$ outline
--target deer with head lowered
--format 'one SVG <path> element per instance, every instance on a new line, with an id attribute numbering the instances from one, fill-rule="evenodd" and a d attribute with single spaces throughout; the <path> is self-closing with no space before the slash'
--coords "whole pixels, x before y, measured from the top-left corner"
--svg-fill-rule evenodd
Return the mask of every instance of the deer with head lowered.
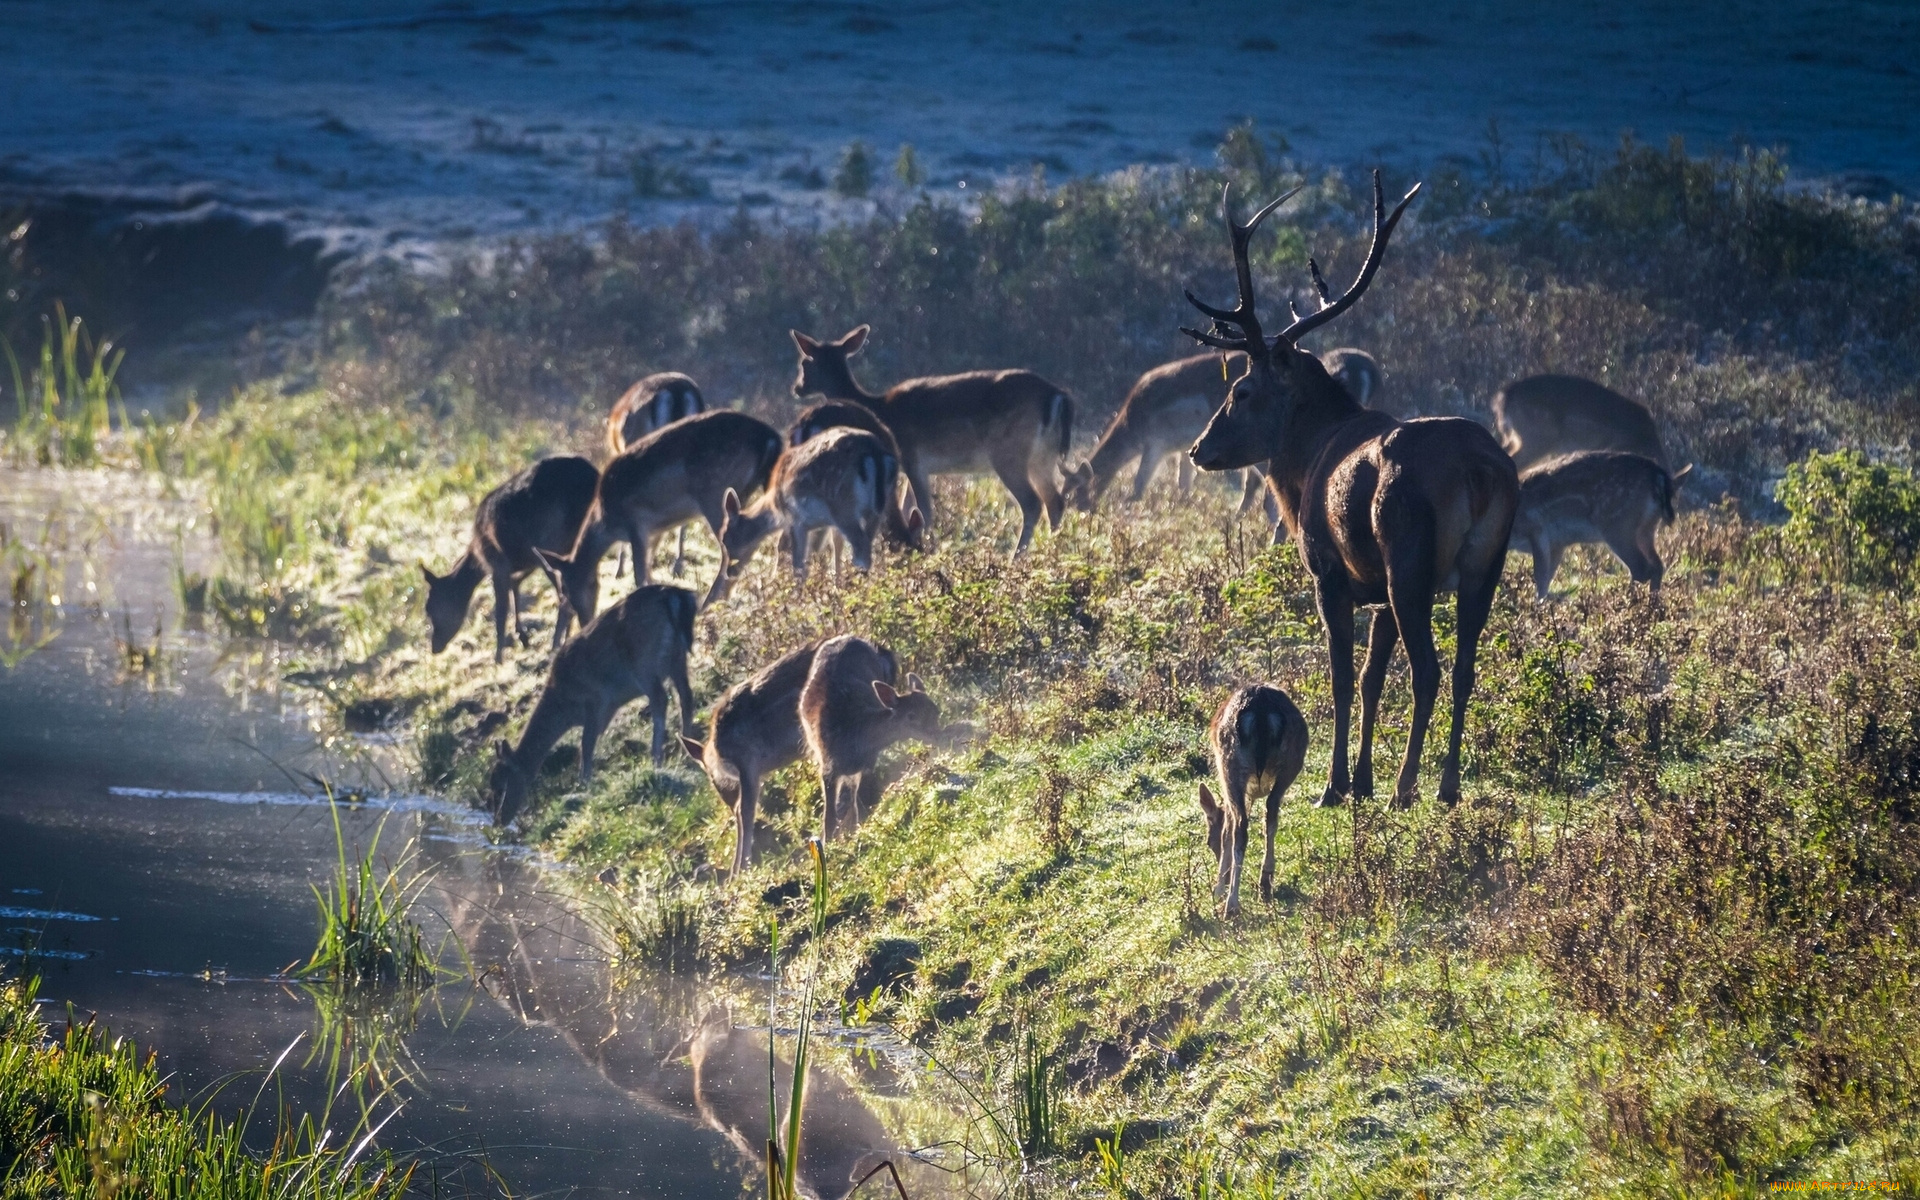
<path id="1" fill-rule="evenodd" d="M 675 421 L 707 411 L 703 396 L 693 378 L 679 372 L 659 372 L 644 377 L 631 386 L 616 402 L 609 415 L 607 426 L 607 445 L 610 456 L 618 456 L 631 444 Z M 677 577 L 684 572 L 685 524 L 676 532 L 676 552 L 672 572 Z"/>
<path id="2" fill-rule="evenodd" d="M 789 331 L 800 356 L 793 392 L 797 397 L 816 396 L 857 404 L 874 413 L 893 434 L 918 507 L 929 526 L 934 518 L 929 481 L 932 474 L 995 472 L 1022 510 L 1022 526 L 1014 553 L 1026 550 L 1042 512 L 1056 528 L 1065 510 L 1057 479 L 1072 437 L 1073 401 L 1065 391 L 1030 370 L 983 371 L 907 380 L 878 395 L 864 390 L 852 376 L 849 360 L 864 348 L 871 329 L 864 324 L 836 340 L 821 341 L 795 330 Z"/>
<path id="3" fill-rule="evenodd" d="M 824 808 L 823 837 L 830 841 L 844 831 L 850 833 L 878 800 L 880 791 L 875 770 L 879 754 L 887 747 L 905 739 L 947 744 L 969 732 L 965 725 L 942 726 L 938 708 L 916 675 L 908 674 L 903 691 L 894 686 L 898 663 L 892 651 L 857 636 L 843 635 L 821 643 L 800 696 L 800 716 L 809 754 L 821 777 Z"/>
<path id="4" fill-rule="evenodd" d="M 762 495 L 744 508 L 732 488 L 723 497 L 723 522 L 718 534 L 723 551 L 721 568 L 704 603 L 710 604 L 731 588 L 760 544 L 777 531 L 788 534 L 795 577 L 805 579 L 811 533 L 816 529 L 833 529 L 847 542 L 855 568 L 870 570 L 874 539 L 883 529 L 898 530 L 898 539 L 916 548 L 922 520 L 917 508 L 903 520 L 898 513 L 898 459 L 889 447 L 871 433 L 853 428 L 833 428 L 783 452 Z"/>
<path id="5" fill-rule="evenodd" d="M 1653 414 L 1642 404 L 1591 380 L 1573 376 L 1549 374 L 1529 377 L 1506 386 L 1495 396 L 1492 405 L 1496 428 L 1503 444 L 1521 471 L 1553 458 L 1589 450 L 1610 450 L 1641 455 L 1664 467 L 1668 464 Z"/>
<path id="6" fill-rule="evenodd" d="M 495 823 L 505 826 L 517 812 L 552 747 L 570 728 L 581 728 L 579 771 L 582 782 L 590 781 L 597 739 L 619 709 L 636 698 L 647 697 L 653 729 L 651 752 L 655 766 L 664 762 L 667 685 L 672 685 L 678 699 L 683 735 L 690 727 L 694 710 L 687 666 L 698 605 L 692 591 L 658 584 L 638 587 L 586 625 L 579 635 L 557 650 L 546 681 L 517 744 L 496 743 L 496 759 L 488 778 L 487 791 Z"/>
<path id="7" fill-rule="evenodd" d="M 1451 724 L 1438 793 L 1450 805 L 1460 794 L 1459 758 L 1465 716 L 1473 685 L 1478 638 L 1490 614 L 1520 496 L 1515 466 L 1482 425 L 1448 416 L 1404 421 L 1362 407 L 1298 341 L 1354 306 L 1375 276 L 1394 228 L 1419 190 L 1417 185 L 1388 215 L 1377 171 L 1374 177 L 1374 231 L 1367 257 L 1354 283 L 1338 298 L 1331 297 L 1315 260 L 1308 265 L 1320 305 L 1269 339 L 1258 318 L 1248 248 L 1250 235 L 1292 192 L 1275 200 L 1242 225 L 1226 214 L 1240 297 L 1235 310 L 1213 308 L 1187 293 L 1188 300 L 1213 320 L 1211 330 L 1184 330 L 1203 344 L 1248 355 L 1248 366 L 1189 453 L 1197 467 L 1218 472 L 1268 460 L 1276 500 L 1312 577 L 1330 651 L 1334 715 L 1332 767 L 1320 804 L 1373 793 L 1372 744 L 1380 694 L 1396 643 L 1404 642 L 1412 671 L 1414 710 L 1393 801 L 1403 807 L 1417 800 L 1420 762 L 1441 680 L 1431 621 L 1437 596 L 1451 590 L 1458 596 Z M 1355 607 L 1374 610 L 1361 689 L 1360 749 L 1349 775 L 1348 734 L 1354 687 Z"/>
<path id="8" fill-rule="evenodd" d="M 1675 521 L 1674 496 L 1677 485 L 1691 472 L 1691 465 L 1672 475 L 1659 462 L 1638 454 L 1590 450 L 1543 462 L 1521 476 L 1519 509 L 1513 527 L 1511 548 L 1531 554 L 1537 597 L 1545 600 L 1565 549 L 1574 544 L 1602 542 L 1623 562 L 1634 581 L 1648 583 L 1652 592 L 1659 592 L 1665 569 L 1656 547 L 1656 530 Z"/>
<path id="9" fill-rule="evenodd" d="M 783 448 L 780 434 L 762 421 L 730 410 L 714 410 L 676 421 L 631 445 L 603 469 L 596 494 L 570 555 L 541 554 L 568 605 L 582 622 L 592 618 L 598 604 L 599 561 L 613 544 L 625 541 L 634 551 L 636 583 L 648 581 L 647 547 L 653 533 L 703 516 L 717 536 L 725 518 L 723 506 L 726 493 L 754 494 L 766 483 Z"/>
<path id="10" fill-rule="evenodd" d="M 1305 719 L 1283 690 L 1263 684 L 1239 688 L 1229 695 L 1217 711 L 1210 728 L 1210 751 L 1221 794 L 1217 800 L 1203 781 L 1199 786 L 1198 799 L 1207 821 L 1209 846 L 1219 864 L 1214 896 L 1225 900 L 1226 915 L 1238 914 L 1241 870 L 1249 834 L 1249 799 L 1265 796 L 1265 848 L 1260 879 L 1261 900 L 1271 902 L 1279 803 L 1302 768 L 1309 738 Z"/>
<path id="11" fill-rule="evenodd" d="M 445 576 L 420 565 L 428 589 L 425 605 L 431 628 L 431 653 L 440 654 L 467 620 L 473 594 L 483 578 L 492 580 L 497 663 L 506 655 L 506 625 L 510 610 L 518 633 L 524 635 L 524 612 L 517 584 L 528 574 L 541 568 L 539 551 L 558 552 L 572 547 L 593 500 L 600 473 L 588 460 L 573 455 L 544 458 L 486 495 L 477 509 L 469 546 Z M 554 647 L 559 647 L 570 618 L 563 599 L 555 620 Z"/>
<path id="12" fill-rule="evenodd" d="M 750 865 L 753 859 L 754 825 L 762 780 L 770 773 L 797 762 L 807 751 L 800 715 L 800 697 L 820 643 L 812 641 L 784 655 L 727 691 L 712 707 L 708 739 L 703 743 L 687 735 L 681 738 L 686 753 L 703 768 L 720 799 L 735 817 L 736 837 L 732 867 L 736 873 Z"/>

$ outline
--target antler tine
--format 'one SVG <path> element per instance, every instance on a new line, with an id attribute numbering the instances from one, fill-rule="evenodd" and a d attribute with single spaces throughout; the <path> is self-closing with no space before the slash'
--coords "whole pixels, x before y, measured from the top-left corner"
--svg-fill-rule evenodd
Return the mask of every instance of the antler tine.
<path id="1" fill-rule="evenodd" d="M 1388 215 L 1384 205 L 1380 170 L 1376 169 L 1373 174 L 1375 229 L 1367 259 L 1355 281 L 1342 296 L 1330 303 L 1324 303 L 1324 284 L 1315 270 L 1316 285 L 1321 288 L 1324 306 L 1318 311 L 1296 320 L 1278 336 L 1277 340 L 1293 343 L 1306 334 L 1326 324 L 1351 307 L 1367 289 L 1383 258 L 1389 239 L 1408 206 L 1421 190 L 1422 185 L 1417 182 Z"/>
<path id="2" fill-rule="evenodd" d="M 1269 215 L 1302 188 L 1298 187 L 1289 190 L 1266 205 L 1244 224 L 1234 221 L 1232 214 L 1230 181 L 1222 187 L 1222 214 L 1229 231 L 1238 285 L 1238 302 L 1233 310 L 1220 309 L 1202 302 L 1190 290 L 1185 293 L 1190 303 L 1214 321 L 1214 332 L 1206 334 L 1183 327 L 1184 332 L 1206 345 L 1229 350 L 1246 350 L 1267 344 L 1258 320 L 1248 250 L 1250 236 Z M 1243 335 L 1239 339 L 1224 336 L 1223 323 L 1237 326 Z"/>
<path id="3" fill-rule="evenodd" d="M 1310 257 L 1308 263 L 1312 281 L 1319 298 L 1321 308 L 1325 308 L 1331 301 L 1329 290 L 1315 258 Z M 1296 321 L 1298 317 L 1297 311 L 1295 317 Z"/>

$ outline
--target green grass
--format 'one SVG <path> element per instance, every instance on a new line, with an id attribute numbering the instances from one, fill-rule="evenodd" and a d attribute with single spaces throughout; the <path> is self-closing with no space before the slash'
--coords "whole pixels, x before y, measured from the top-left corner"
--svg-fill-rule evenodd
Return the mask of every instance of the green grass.
<path id="1" fill-rule="evenodd" d="M 38 362 L 23 366 L 10 342 L 0 336 L 0 354 L 6 359 L 16 413 L 7 441 L 16 459 L 45 465 L 90 466 L 99 460 L 99 441 L 110 431 L 110 408 L 119 399 L 114 380 L 124 354 L 105 341 L 96 343 L 87 333 L 80 316 L 69 318 L 63 305 L 55 303 L 54 312 L 44 319 Z"/>
<path id="2" fill-rule="evenodd" d="M 420 989 L 434 982 L 438 966 L 419 925 L 409 916 L 409 908 L 427 884 L 423 874 L 413 871 L 414 854 L 411 846 L 396 859 L 382 866 L 377 856 L 384 819 L 364 850 L 349 856 L 340 820 L 338 801 L 330 803 L 338 850 L 334 877 L 324 887 L 313 885 L 321 928 L 316 947 L 300 971 L 301 977 L 327 986 L 342 995 L 370 989 Z"/>
<path id="3" fill-rule="evenodd" d="M 1537 606 L 1516 561 L 1484 638 L 1460 807 L 1314 809 L 1332 711 L 1326 660 L 1306 572 L 1210 479 L 1183 498 L 1164 480 L 1139 507 L 1076 517 L 1009 563 L 1015 518 L 996 485 L 944 482 L 931 552 L 798 588 L 767 555 L 700 624 L 692 675 L 703 700 L 800 641 L 845 629 L 881 639 L 983 738 L 965 751 L 892 753 L 887 799 L 857 835 L 825 849 L 834 890 L 807 949 L 823 996 L 837 991 L 940 1063 L 912 1088 L 999 1129 L 977 1149 L 1001 1167 L 1034 1129 L 1043 1075 L 1054 1148 L 1025 1178 L 1035 1194 L 1643 1196 L 1758 1193 L 1773 1179 L 1920 1179 L 1913 992 L 1920 972 L 1920 622 L 1909 451 L 1920 423 L 1920 233 L 1905 206 L 1860 204 L 1793 191 L 1768 155 L 1712 160 L 1629 144 L 1609 156 L 1569 145 L 1528 180 L 1436 179 L 1368 296 L 1336 334 L 1381 356 L 1393 408 L 1478 415 L 1499 384 L 1541 369 L 1586 373 L 1647 399 L 1699 484 L 1662 546 L 1671 570 L 1656 603 L 1602 553 L 1570 554 L 1555 603 Z M 151 442 L 205 486 L 227 557 L 207 596 L 236 632 L 284 639 L 289 669 L 352 673 L 357 691 L 414 712 L 422 774 L 457 796 L 477 793 L 490 738 L 513 734 L 544 677 L 543 638 L 496 668 L 483 617 L 438 658 L 426 654 L 417 562 L 443 568 L 465 542 L 475 498 L 541 450 L 594 447 L 604 406 L 643 369 L 677 367 L 778 422 L 791 414 L 789 324 L 821 334 L 876 321 L 869 381 L 982 365 L 1031 365 L 1073 388 L 1087 441 L 1138 370 L 1179 352 L 1180 286 L 1227 294 L 1227 257 L 1213 208 L 1225 177 L 1249 192 L 1310 180 L 1255 262 L 1265 296 L 1298 283 L 1310 249 L 1337 279 L 1359 259 L 1356 199 L 1339 177 L 1299 171 L 1270 140 L 1239 130 L 1216 171 L 1150 172 L 995 197 L 971 215 L 933 204 L 836 231 L 610 229 L 603 241 L 552 238 L 432 279 L 397 275 L 351 281 L 327 300 L 319 386 L 288 397 L 265 385 Z M 768 781 L 756 868 L 718 883 L 732 824 L 690 763 L 651 768 L 635 711 L 604 737 L 598 776 L 582 789 L 561 755 L 542 774 L 524 836 L 558 857 L 638 884 L 607 928 L 634 964 L 764 969 L 769 925 L 807 896 L 819 785 L 803 766 Z M 1195 784 L 1206 775 L 1205 722 L 1227 687 L 1259 678 L 1286 687 L 1315 731 L 1307 770 L 1280 813 L 1275 899 L 1227 923 L 1213 904 Z M 916 968 L 877 987 L 854 983 L 878 944 L 913 945 Z M 1411 700 L 1401 666 L 1383 701 L 1382 751 L 1397 756 Z M 689 547 L 695 586 L 712 577 L 716 549 L 698 532 Z M 301 607 L 298 623 L 268 620 L 276 596 Z M 526 587 L 536 618 L 552 619 L 547 588 Z M 1451 653 L 1451 606 L 1435 615 L 1443 655 Z"/>
<path id="4" fill-rule="evenodd" d="M 34 1008 L 36 982 L 10 983 L 0 993 L 0 1195 L 12 1200 L 70 1197 L 97 1200 L 133 1196 L 188 1200 L 245 1197 L 293 1200 L 374 1200 L 407 1192 L 412 1171 L 383 1153 L 360 1145 L 359 1130 L 330 1129 L 328 1120 L 263 1109 L 258 1098 L 235 1120 L 220 1117 L 211 1098 L 198 1107 L 177 1108 L 167 1102 L 168 1085 L 151 1055 L 143 1056 L 129 1040 L 113 1038 L 92 1022 L 68 1021 L 64 1031 L 49 1030 Z"/>

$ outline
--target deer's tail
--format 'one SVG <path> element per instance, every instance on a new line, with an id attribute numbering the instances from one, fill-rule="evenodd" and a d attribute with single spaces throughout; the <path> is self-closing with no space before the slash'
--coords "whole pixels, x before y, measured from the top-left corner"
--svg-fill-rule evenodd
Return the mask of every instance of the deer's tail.
<path id="1" fill-rule="evenodd" d="M 1046 398 L 1042 412 L 1042 434 L 1051 433 L 1053 437 L 1052 445 L 1056 454 L 1063 459 L 1068 454 L 1072 440 L 1074 408 L 1073 400 L 1066 392 L 1056 390 Z"/>

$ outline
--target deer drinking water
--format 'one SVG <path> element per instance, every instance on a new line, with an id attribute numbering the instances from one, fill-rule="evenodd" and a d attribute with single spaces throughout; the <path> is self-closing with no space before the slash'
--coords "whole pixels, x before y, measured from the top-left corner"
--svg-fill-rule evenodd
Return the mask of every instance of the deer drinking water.
<path id="1" fill-rule="evenodd" d="M 1261 900 L 1271 902 L 1275 857 L 1275 838 L 1280 801 L 1302 768 L 1309 738 L 1305 719 L 1283 690 L 1263 684 L 1239 688 L 1229 695 L 1217 711 L 1210 728 L 1210 754 L 1222 796 L 1217 800 L 1203 781 L 1198 788 L 1199 803 L 1207 819 L 1209 848 L 1215 853 L 1218 867 L 1214 896 L 1225 899 L 1227 916 L 1238 914 L 1241 871 L 1249 832 L 1249 799 L 1265 796 L 1265 848 L 1260 879 Z"/>
<path id="2" fill-rule="evenodd" d="M 715 410 L 676 421 L 632 445 L 606 465 L 591 507 L 569 555 L 542 554 L 572 611 L 583 621 L 592 618 L 598 604 L 598 563 L 611 546 L 624 540 L 634 552 L 636 583 L 647 583 L 647 549 L 652 533 L 703 516 L 717 536 L 724 520 L 723 500 L 729 489 L 740 495 L 754 495 L 767 481 L 784 445 L 778 432 L 763 422 L 730 410 Z"/>
<path id="3" fill-rule="evenodd" d="M 692 592 L 678 587 L 647 585 L 635 589 L 586 625 L 579 635 L 557 650 L 542 690 L 517 744 L 509 750 L 504 741 L 496 743 L 496 760 L 489 775 L 487 791 L 496 825 L 506 825 L 516 814 L 551 749 L 573 727 L 581 728 L 579 771 L 582 782 L 590 781 L 597 739 L 620 708 L 643 695 L 648 701 L 653 728 L 651 754 L 656 767 L 664 758 L 667 685 L 671 684 L 678 699 L 683 736 L 690 727 L 694 710 L 687 665 L 698 604 Z"/>
<path id="4" fill-rule="evenodd" d="M 1641 455 L 1664 467 L 1668 464 L 1653 416 L 1644 405 L 1589 379 L 1550 374 L 1529 377 L 1508 385 L 1494 397 L 1492 408 L 1500 440 L 1521 471 L 1555 457 L 1588 450 L 1613 450 Z"/>
<path id="5" fill-rule="evenodd" d="M 1526 472 L 1520 479 L 1520 505 L 1513 527 L 1511 548 L 1531 554 L 1537 596 L 1544 601 L 1565 549 L 1572 544 L 1604 542 L 1628 569 L 1633 581 L 1648 583 L 1657 594 L 1665 574 L 1655 543 L 1657 529 L 1675 521 L 1674 492 L 1692 466 L 1671 475 L 1659 462 L 1638 454 L 1591 450 L 1547 461 Z"/>
<path id="6" fill-rule="evenodd" d="M 860 405 L 876 415 L 893 435 L 923 518 L 930 526 L 934 518 L 929 481 L 931 474 L 995 472 L 1023 512 L 1015 553 L 1026 550 L 1042 512 L 1056 528 L 1065 508 L 1056 481 L 1072 438 L 1073 401 L 1062 388 L 1027 370 L 978 371 L 949 376 L 918 378 L 898 383 L 881 396 L 865 391 L 852 376 L 848 359 L 862 351 L 871 330 L 863 324 L 837 340 L 821 341 L 795 330 L 790 332 L 800 356 L 793 392 L 799 398 L 813 395 Z"/>
<path id="7" fill-rule="evenodd" d="M 749 866 L 753 860 L 754 824 L 762 780 L 770 773 L 797 762 L 807 750 L 800 715 L 800 697 L 820 643 L 812 642 L 789 652 L 727 691 L 712 709 L 708 739 L 703 743 L 685 735 L 681 742 L 687 754 L 702 766 L 720 799 L 733 814 L 737 833 L 732 868 L 736 873 Z"/>
<path id="8" fill-rule="evenodd" d="M 721 568 L 704 603 L 710 604 L 729 589 L 761 543 L 777 531 L 788 535 L 794 572 L 802 581 L 806 575 L 810 536 L 815 529 L 833 529 L 847 542 L 855 568 L 870 570 L 874 537 L 884 529 L 896 529 L 900 540 L 916 546 L 922 519 L 917 508 L 904 520 L 898 513 L 898 459 L 881 439 L 861 429 L 831 428 L 783 452 L 762 495 L 744 509 L 732 488 L 723 496 L 723 522 L 718 534 L 723 551 Z"/>
<path id="9" fill-rule="evenodd" d="M 1374 232 L 1368 255 L 1353 285 L 1337 299 L 1330 296 L 1316 261 L 1308 262 L 1320 306 L 1268 339 L 1256 311 L 1248 242 L 1259 225 L 1292 191 L 1269 204 L 1243 226 L 1226 213 L 1240 297 L 1234 310 L 1213 309 L 1188 293 L 1188 300 L 1213 320 L 1212 331 L 1185 330 L 1203 344 L 1248 354 L 1248 366 L 1189 453 L 1202 470 L 1232 470 L 1268 460 L 1275 497 L 1313 580 L 1330 653 L 1335 718 L 1332 765 L 1322 804 L 1373 793 L 1372 746 L 1379 697 L 1396 642 L 1405 641 L 1416 702 L 1393 802 L 1408 806 L 1417 799 L 1420 761 L 1441 679 L 1431 617 L 1437 595 L 1454 590 L 1458 599 L 1451 723 L 1438 794 L 1449 805 L 1459 799 L 1459 755 L 1479 640 L 1498 586 L 1519 495 L 1517 471 L 1485 428 L 1469 420 L 1446 417 L 1405 421 L 1363 408 L 1298 341 L 1352 307 L 1371 284 L 1393 231 L 1419 189 L 1416 185 L 1388 215 L 1377 171 L 1374 177 Z M 1349 776 L 1348 729 L 1353 697 L 1354 608 L 1375 611 L 1361 687 L 1360 751 Z"/>
<path id="10" fill-rule="evenodd" d="M 800 698 L 800 715 L 809 754 L 821 777 L 824 809 L 823 838 L 830 841 L 843 830 L 851 832 L 863 817 L 862 808 L 877 805 L 879 789 L 875 770 L 879 754 L 888 746 L 906 739 L 934 742 L 950 741 L 963 727 L 942 727 L 939 710 L 915 674 L 907 677 L 905 691 L 892 686 L 898 667 L 893 652 L 857 636 L 843 635 L 820 644 Z"/>
<path id="11" fill-rule="evenodd" d="M 486 495 L 478 507 L 468 548 L 444 577 L 421 565 L 427 588 L 425 607 L 431 627 L 431 652 L 439 655 L 468 619 L 473 594 L 483 577 L 493 582 L 497 663 L 505 658 L 507 617 L 511 609 L 517 633 L 524 636 L 523 606 L 518 590 L 519 581 L 542 566 L 538 551 L 561 552 L 572 547 L 594 497 L 600 474 L 590 461 L 576 456 L 554 456 L 539 461 Z M 565 634 L 570 616 L 562 597 L 556 616 L 553 643 L 557 649 Z"/>

